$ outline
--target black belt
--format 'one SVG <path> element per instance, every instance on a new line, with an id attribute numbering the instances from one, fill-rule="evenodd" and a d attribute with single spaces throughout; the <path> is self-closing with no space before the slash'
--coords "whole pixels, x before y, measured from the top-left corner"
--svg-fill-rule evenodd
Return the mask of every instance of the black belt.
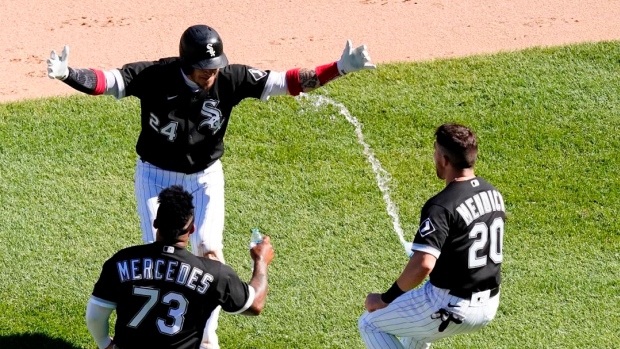
<path id="1" fill-rule="evenodd" d="M 480 292 L 484 292 L 482 291 L 475 291 L 455 290 L 450 290 L 449 293 L 451 295 L 468 300 L 472 299 L 471 298 L 472 293 Z M 490 290 L 490 297 L 494 297 L 495 296 L 499 293 L 500 288 L 499 286 Z"/>

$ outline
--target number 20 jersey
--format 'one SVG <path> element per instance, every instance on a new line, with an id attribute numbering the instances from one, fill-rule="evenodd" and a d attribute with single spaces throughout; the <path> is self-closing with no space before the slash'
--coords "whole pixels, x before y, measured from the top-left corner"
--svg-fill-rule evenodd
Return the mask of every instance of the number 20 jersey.
<path id="1" fill-rule="evenodd" d="M 476 177 L 470 180 L 451 182 L 439 193 L 427 201 L 421 212 L 420 226 L 414 238 L 412 249 L 433 254 L 437 259 L 435 266 L 430 275 L 430 281 L 434 286 L 446 289 L 466 291 L 482 291 L 495 288 L 501 284 L 500 270 L 503 257 L 503 243 L 505 212 L 503 197 L 495 187 L 480 177 Z"/>
<path id="2" fill-rule="evenodd" d="M 126 64 L 119 70 L 123 93 L 118 97 L 134 96 L 140 99 L 141 111 L 141 130 L 136 147 L 137 152 L 141 159 L 165 170 L 186 173 L 195 173 L 203 170 L 222 156 L 224 151 L 224 137 L 233 107 L 246 98 L 261 98 L 269 72 L 256 69 L 243 65 L 233 64 L 220 69 L 211 89 L 193 91 L 186 82 L 181 69 L 180 60 L 174 57 L 152 62 L 139 62 Z"/>
<path id="3" fill-rule="evenodd" d="M 232 268 L 217 261 L 195 256 L 184 248 L 154 242 L 150 244 L 136 246 L 123 249 L 105 262 L 99 279 L 96 284 L 92 293 L 91 301 L 102 306 L 116 307 L 117 318 L 115 329 L 114 341 L 121 349 L 136 349 L 140 348 L 159 349 L 199 349 L 206 322 L 213 310 L 220 304 L 227 313 L 240 313 L 247 309 L 254 300 L 254 291 L 248 284 L 240 280 Z"/>

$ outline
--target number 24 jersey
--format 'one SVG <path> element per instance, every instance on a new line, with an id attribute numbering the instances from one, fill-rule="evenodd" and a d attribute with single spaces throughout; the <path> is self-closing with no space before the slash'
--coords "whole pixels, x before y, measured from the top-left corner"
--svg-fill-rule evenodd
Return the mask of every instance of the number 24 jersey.
<path id="1" fill-rule="evenodd" d="M 261 98 L 270 72 L 259 70 L 245 65 L 231 64 L 219 70 L 213 86 L 209 90 L 193 89 L 188 85 L 182 72 L 179 58 L 174 57 L 152 62 L 138 62 L 125 65 L 117 71 L 117 77 L 122 93 L 116 97 L 134 96 L 140 99 L 141 113 L 141 130 L 136 147 L 137 152 L 141 159 L 165 170 L 186 173 L 195 173 L 205 169 L 224 154 L 224 137 L 230 118 L 232 108 L 246 98 Z"/>

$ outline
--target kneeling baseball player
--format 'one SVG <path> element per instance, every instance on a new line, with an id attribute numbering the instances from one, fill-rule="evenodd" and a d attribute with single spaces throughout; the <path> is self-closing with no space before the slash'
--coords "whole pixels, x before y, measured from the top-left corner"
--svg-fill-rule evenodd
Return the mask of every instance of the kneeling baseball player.
<path id="1" fill-rule="evenodd" d="M 469 128 L 456 124 L 443 124 L 435 131 L 434 158 L 437 176 L 445 181 L 446 187 L 439 193 L 427 201 L 421 212 L 421 222 L 412 245 L 413 255 L 397 280 L 384 294 L 372 293 L 367 296 L 365 303 L 366 312 L 359 318 L 358 325 L 361 336 L 367 347 L 375 349 L 397 348 L 428 349 L 431 343 L 445 337 L 477 331 L 487 325 L 495 316 L 499 305 L 500 271 L 503 255 L 503 243 L 505 212 L 503 197 L 497 189 L 482 178 L 475 175 L 474 170 L 478 149 L 476 137 Z M 428 276 L 429 280 L 421 287 L 417 288 Z"/>

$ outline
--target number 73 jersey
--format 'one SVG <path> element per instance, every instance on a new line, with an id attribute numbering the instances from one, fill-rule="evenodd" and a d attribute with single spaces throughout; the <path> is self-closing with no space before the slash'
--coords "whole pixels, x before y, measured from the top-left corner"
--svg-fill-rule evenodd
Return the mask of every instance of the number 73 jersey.
<path id="1" fill-rule="evenodd" d="M 194 349 L 199 347 L 205 325 L 212 311 L 218 306 L 228 313 L 241 313 L 251 305 L 254 299 L 254 290 L 246 283 L 240 280 L 232 268 L 217 261 L 195 256 L 183 247 L 165 245 L 161 242 L 155 242 L 150 244 L 135 246 L 121 250 L 105 262 L 99 279 L 95 285 L 90 301 L 101 306 L 116 309 L 117 316 L 114 341 L 121 348 L 149 348 Z"/>
<path id="2" fill-rule="evenodd" d="M 500 270 L 503 257 L 503 243 L 505 216 L 505 208 L 503 198 L 497 189 L 480 177 L 469 180 L 451 182 L 439 193 L 427 201 L 421 212 L 421 223 L 413 241 L 412 250 L 429 253 L 437 257 L 437 261 L 430 275 L 430 282 L 436 287 L 455 290 L 480 291 L 496 288 L 501 282 Z"/>

